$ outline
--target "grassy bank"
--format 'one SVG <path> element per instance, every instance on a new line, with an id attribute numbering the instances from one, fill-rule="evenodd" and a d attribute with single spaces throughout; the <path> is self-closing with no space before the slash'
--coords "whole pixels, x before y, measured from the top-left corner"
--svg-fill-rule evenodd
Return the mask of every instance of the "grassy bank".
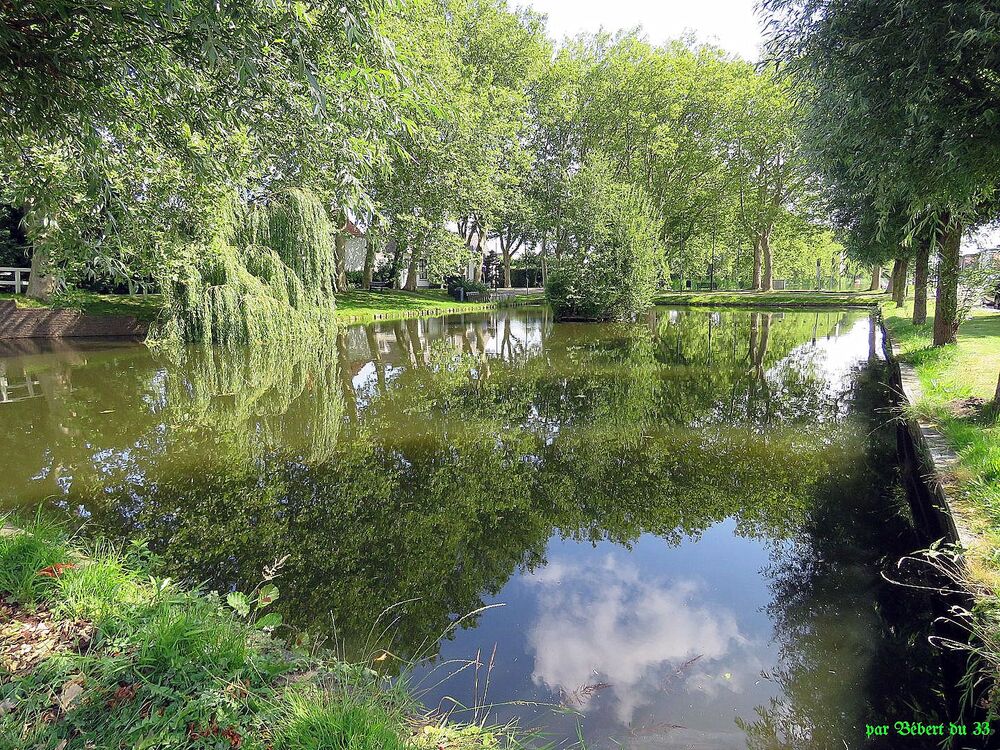
<path id="1" fill-rule="evenodd" d="M 993 399 L 1000 370 L 1000 312 L 977 310 L 960 326 L 957 344 L 933 348 L 933 308 L 929 311 L 928 322 L 916 327 L 911 322 L 912 306 L 897 308 L 892 304 L 883 305 L 883 316 L 888 333 L 899 348 L 900 359 L 914 366 L 923 394 L 909 407 L 913 415 L 933 425 L 942 433 L 959 458 L 955 469 L 943 478 L 954 511 L 972 535 L 961 574 L 964 584 L 976 594 L 977 604 L 968 622 L 974 645 L 970 683 L 984 677 L 992 687 L 990 698 L 992 716 L 1000 713 L 1000 420 Z"/>
<path id="2" fill-rule="evenodd" d="M 705 292 L 662 292 L 655 297 L 654 302 L 659 305 L 686 306 L 733 306 L 787 308 L 846 307 L 854 306 L 866 307 L 885 299 L 885 294 L 866 292 L 785 291 L 760 292 L 746 291 L 707 291 Z"/>
<path id="3" fill-rule="evenodd" d="M 143 321 L 154 321 L 162 308 L 162 298 L 159 294 L 138 295 L 100 294 L 89 292 L 74 290 L 59 295 L 52 302 L 47 304 L 35 301 L 23 295 L 15 295 L 7 293 L 0 294 L 0 299 L 14 299 L 19 306 L 30 308 L 71 309 L 97 316 L 130 316 Z"/>
<path id="4" fill-rule="evenodd" d="M 395 290 L 375 291 L 354 290 L 336 295 L 336 318 L 345 322 L 364 322 L 381 319 L 396 319 L 414 316 L 481 311 L 494 308 L 496 303 L 460 302 L 451 298 L 442 290 L 428 290 L 409 292 Z M 162 308 L 162 297 L 156 294 L 134 296 L 71 291 L 61 295 L 48 304 L 37 302 L 22 295 L 0 294 L 0 299 L 15 299 L 18 305 L 31 308 L 72 309 L 94 315 L 131 316 L 144 321 L 156 320 Z M 519 295 L 504 300 L 501 304 L 519 304 L 542 301 L 542 297 Z"/>
<path id="5" fill-rule="evenodd" d="M 964 517 L 968 516 L 973 531 L 981 542 L 981 549 L 972 550 L 971 560 L 976 573 L 1000 593 L 1000 428 L 997 411 L 990 403 L 994 395 L 1000 370 L 1000 312 L 977 310 L 960 327 L 958 344 L 941 347 L 932 347 L 933 309 L 926 324 L 915 327 L 910 321 L 912 307 L 897 308 L 887 304 L 883 311 L 886 327 L 900 351 L 901 359 L 913 365 L 923 389 L 922 397 L 911 407 L 915 414 L 938 427 L 958 455 L 959 461 L 951 487 Z"/>
<path id="6" fill-rule="evenodd" d="M 336 315 L 338 319 L 351 322 L 362 322 L 380 319 L 388 319 L 424 315 L 482 311 L 495 307 L 496 303 L 472 302 L 461 302 L 453 299 L 443 290 L 428 290 L 409 292 L 393 290 L 377 291 L 354 290 L 349 292 L 338 294 Z M 503 304 L 516 304 L 542 300 L 541 296 L 529 297 L 521 295 L 504 300 Z"/>
<path id="7" fill-rule="evenodd" d="M 403 688 L 363 666 L 347 665 L 314 649 L 290 648 L 281 638 L 280 617 L 268 608 L 279 595 L 269 572 L 255 591 L 225 597 L 184 589 L 171 581 L 154 578 L 155 562 L 142 547 L 119 548 L 105 543 L 82 549 L 56 527 L 35 521 L 16 531 L 9 526 L 0 533 L 0 748 L 45 748 L 51 750 L 123 748 L 223 748 L 253 750 L 401 750 L 405 748 L 471 748 L 513 744 L 510 734 L 480 727 L 448 724 L 423 714 Z"/>

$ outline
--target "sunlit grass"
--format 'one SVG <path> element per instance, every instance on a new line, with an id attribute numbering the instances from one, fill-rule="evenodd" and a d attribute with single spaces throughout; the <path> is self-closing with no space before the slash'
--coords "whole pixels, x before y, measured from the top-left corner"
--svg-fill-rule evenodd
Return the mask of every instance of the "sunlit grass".
<path id="1" fill-rule="evenodd" d="M 756 292 L 750 291 L 718 291 L 662 292 L 655 296 L 654 303 L 659 305 L 728 306 L 801 308 L 859 306 L 870 306 L 886 299 L 886 294 L 865 292 L 789 291 Z"/>
<path id="2" fill-rule="evenodd" d="M 336 295 L 336 316 L 340 319 L 347 319 L 353 321 L 363 321 L 381 318 L 404 317 L 415 314 L 443 314 L 447 312 L 472 312 L 490 309 L 496 305 L 490 303 L 462 301 L 455 300 L 443 290 L 426 290 L 411 292 L 396 290 L 372 291 L 355 290 Z M 516 303 L 530 300 L 541 301 L 541 296 L 530 297 L 520 296 L 507 299 L 504 303 Z"/>
<path id="3" fill-rule="evenodd" d="M 156 560 L 140 545 L 103 543 L 87 546 L 41 518 L 26 520 L 0 516 L 0 599 L 14 620 L 4 623 L 6 637 L 18 638 L 18 622 L 25 632 L 41 621 L 57 638 L 39 641 L 26 634 L 24 644 L 43 653 L 29 664 L 0 660 L 0 747 L 114 747 L 241 748 L 245 750 L 394 750 L 436 747 L 440 731 L 421 731 L 432 724 L 398 681 L 392 681 L 363 665 L 348 664 L 319 649 L 297 650 L 272 635 L 258 611 L 265 606 L 254 592 L 243 600 L 258 602 L 245 611 L 213 594 L 191 590 L 152 575 Z M 484 747 L 520 747 L 518 740 L 505 730 L 475 725 L 454 725 L 448 746 L 460 750 Z"/>

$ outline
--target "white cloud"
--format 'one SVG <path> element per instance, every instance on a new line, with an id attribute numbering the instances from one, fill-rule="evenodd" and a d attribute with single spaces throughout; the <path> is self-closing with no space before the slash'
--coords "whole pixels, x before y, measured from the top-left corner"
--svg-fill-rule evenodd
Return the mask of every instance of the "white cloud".
<path id="1" fill-rule="evenodd" d="M 612 696 L 615 716 L 623 724 L 629 724 L 638 709 L 655 701 L 659 694 L 672 687 L 671 681 L 683 681 L 687 689 L 714 694 L 722 687 L 740 691 L 747 680 L 734 680 L 733 668 L 720 663 L 732 650 L 746 643 L 730 611 L 698 603 L 699 585 L 691 580 L 661 581 L 642 575 L 636 566 L 609 555 L 596 567 L 555 561 L 529 581 L 539 588 L 538 619 L 528 631 L 528 647 L 534 654 L 533 682 L 574 697 L 581 710 L 597 695 Z M 588 695 L 587 685 L 608 684 L 605 688 Z"/>

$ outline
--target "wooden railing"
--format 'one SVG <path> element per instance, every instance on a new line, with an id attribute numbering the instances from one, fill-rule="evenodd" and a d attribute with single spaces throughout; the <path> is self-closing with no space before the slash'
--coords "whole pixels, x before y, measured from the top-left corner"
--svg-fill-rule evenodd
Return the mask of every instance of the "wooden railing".
<path id="1" fill-rule="evenodd" d="M 30 274 L 30 268 L 0 267 L 0 292 L 6 291 L 12 287 L 13 294 L 21 294 L 26 291 Z"/>
<path id="2" fill-rule="evenodd" d="M 43 395 L 38 377 L 25 372 L 19 382 L 11 382 L 5 364 L 0 361 L 0 404 L 13 402 L 38 397 Z"/>

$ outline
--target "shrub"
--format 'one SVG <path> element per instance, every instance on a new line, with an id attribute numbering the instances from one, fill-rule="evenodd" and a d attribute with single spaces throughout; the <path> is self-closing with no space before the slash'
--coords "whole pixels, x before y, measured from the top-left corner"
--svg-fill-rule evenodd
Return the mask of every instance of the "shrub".
<path id="1" fill-rule="evenodd" d="M 449 296 L 459 300 L 462 296 L 459 292 L 463 291 L 466 296 L 470 293 L 485 293 L 489 290 L 486 284 L 469 280 L 462 276 L 456 275 L 448 276 L 444 279 Z"/>
<path id="2" fill-rule="evenodd" d="M 598 156 L 591 159 L 572 180 L 570 194 L 571 210 L 569 214 L 571 243 L 554 266 L 546 284 L 546 296 L 558 319 L 621 320 L 630 319 L 650 306 L 655 289 L 658 258 L 662 257 L 656 214 L 651 202 L 641 190 L 620 185 L 613 180 L 607 163 Z"/>

